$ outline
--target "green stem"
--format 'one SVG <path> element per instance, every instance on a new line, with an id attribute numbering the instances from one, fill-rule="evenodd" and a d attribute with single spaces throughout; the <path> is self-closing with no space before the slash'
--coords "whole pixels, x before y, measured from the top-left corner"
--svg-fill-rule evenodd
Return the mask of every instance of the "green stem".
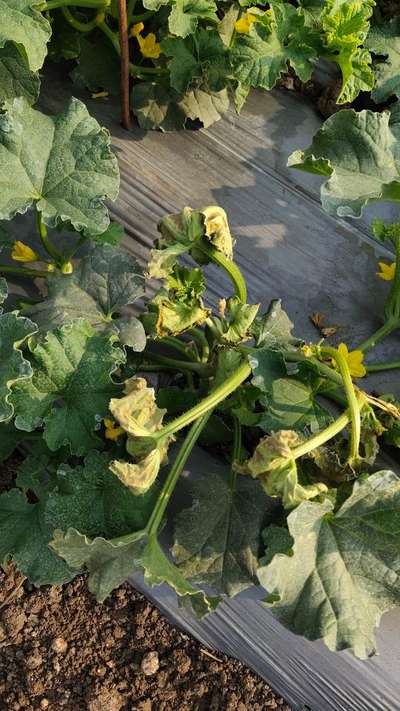
<path id="1" fill-rule="evenodd" d="M 231 280 L 234 286 L 236 295 L 245 304 L 247 300 L 247 290 L 246 283 L 238 266 L 231 260 L 226 257 L 212 245 L 203 240 L 196 243 L 196 248 L 198 248 L 219 266 L 223 268 Z"/>
<path id="2" fill-rule="evenodd" d="M 376 372 L 394 369 L 400 368 L 400 361 L 390 361 L 392 362 L 374 363 L 369 363 L 369 364 L 365 366 L 368 372 Z"/>
<path id="3" fill-rule="evenodd" d="M 345 412 L 326 428 L 291 450 L 291 457 L 297 459 L 307 454 L 317 448 L 321 446 L 341 432 L 349 423 L 351 419 L 349 413 Z"/>
<path id="4" fill-rule="evenodd" d="M 152 435 L 153 438 L 158 439 L 171 435 L 187 426 L 192 422 L 217 406 L 217 404 L 225 399 L 250 375 L 251 371 L 249 364 L 245 360 L 235 372 L 198 404 L 174 420 Z"/>
<path id="5" fill-rule="evenodd" d="M 93 30 L 98 24 L 97 16 L 92 20 L 88 22 L 82 22 L 76 19 L 68 8 L 69 7 L 62 7 L 61 9 L 64 17 L 67 22 L 76 30 L 82 33 L 87 33 Z"/>
<path id="6" fill-rule="evenodd" d="M 133 15 L 129 18 L 129 22 L 132 23 L 136 23 L 147 19 L 153 15 L 155 11 L 150 10 L 148 11 L 137 15 Z"/>
<path id="7" fill-rule="evenodd" d="M 37 227 L 43 247 L 49 256 L 58 264 L 63 262 L 64 258 L 52 245 L 49 239 L 46 226 L 42 219 L 42 215 L 40 211 L 36 209 L 36 221 Z"/>
<path id="8" fill-rule="evenodd" d="M 27 277 L 38 277 L 47 278 L 52 275 L 48 272 L 40 270 L 26 268 L 0 264 L 0 272 L 9 273 L 15 274 Z"/>
<path id="9" fill-rule="evenodd" d="M 105 7 L 109 5 L 109 1 L 105 0 L 49 0 L 40 4 L 39 10 L 44 11 L 70 6 L 100 9 Z"/>
<path id="10" fill-rule="evenodd" d="M 205 364 L 179 360 L 158 354 L 146 352 L 145 356 L 157 364 L 164 365 L 179 371 L 190 371 L 204 377 L 209 377 L 210 373 L 210 369 Z"/>
<path id="11" fill-rule="evenodd" d="M 189 352 L 190 348 L 187 343 L 181 341 L 177 338 L 172 336 L 166 336 L 162 338 L 161 343 L 181 353 L 187 360 L 192 361 L 193 359 Z"/>
<path id="12" fill-rule="evenodd" d="M 384 325 L 372 334 L 372 335 L 359 345 L 357 346 L 357 350 L 365 352 L 373 348 L 381 341 L 389 335 L 395 330 L 400 327 L 400 319 L 389 319 L 383 324 Z"/>
<path id="13" fill-rule="evenodd" d="M 207 362 L 209 357 L 210 351 L 209 344 L 202 330 L 197 328 L 194 328 L 189 331 L 190 334 L 200 347 L 201 348 L 202 356 L 201 358 L 203 362 Z"/>
<path id="14" fill-rule="evenodd" d="M 173 464 L 165 482 L 159 495 L 155 506 L 146 527 L 148 535 L 153 535 L 157 532 L 175 487 L 190 454 L 197 440 L 208 420 L 211 414 L 211 409 L 194 422 L 185 439 Z"/>
<path id="15" fill-rule="evenodd" d="M 137 0 L 128 0 L 128 9 L 127 7 L 128 15 L 128 23 L 131 23 L 132 21 L 133 14 L 137 3 Z"/>
<path id="16" fill-rule="evenodd" d="M 355 462 L 359 459 L 359 451 L 361 435 L 361 417 L 360 408 L 357 396 L 350 372 L 349 366 L 346 359 L 337 349 L 329 347 L 322 347 L 321 353 L 323 357 L 330 357 L 334 359 L 339 369 L 348 403 L 351 421 L 350 455 L 349 459 L 350 463 Z"/>

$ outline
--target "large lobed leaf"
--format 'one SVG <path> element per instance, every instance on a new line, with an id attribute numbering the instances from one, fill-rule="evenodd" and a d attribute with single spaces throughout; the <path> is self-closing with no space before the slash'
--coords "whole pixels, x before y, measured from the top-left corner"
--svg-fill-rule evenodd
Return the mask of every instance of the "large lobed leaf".
<path id="1" fill-rule="evenodd" d="M 25 359 L 21 351 L 21 347 L 28 337 L 35 333 L 37 329 L 36 325 L 26 318 L 20 317 L 15 313 L 5 313 L 0 315 L 0 422 L 7 420 L 13 415 L 14 408 L 10 398 L 12 386 L 25 381 L 31 377 L 32 373 L 32 369 L 29 361 Z"/>
<path id="2" fill-rule="evenodd" d="M 4 47 L 0 48 L 0 90 L 1 100 L 13 100 L 14 98 L 24 96 L 29 104 L 34 104 L 38 98 L 40 86 L 40 82 L 39 75 L 29 69 L 24 58 L 16 46 L 9 41 Z"/>
<path id="3" fill-rule="evenodd" d="M 323 176 L 327 179 L 321 189 L 321 199 L 323 208 L 331 215 L 342 217 L 359 217 L 364 207 L 371 201 L 390 199 L 400 201 L 400 154 L 399 147 L 398 126 L 390 123 L 390 115 L 387 111 L 381 114 L 366 110 L 357 113 L 352 110 L 345 110 L 335 114 L 328 119 L 314 137 L 311 146 L 304 151 L 295 151 L 289 158 L 288 165 L 309 172 Z"/>
<path id="4" fill-rule="evenodd" d="M 256 572 L 261 531 L 271 502 L 263 492 L 258 482 L 240 476 L 230 484 L 216 474 L 210 474 L 193 483 L 192 489 L 193 503 L 192 507 L 181 512 L 176 519 L 174 542 L 172 552 L 177 565 L 184 576 L 196 584 L 206 584 L 220 592 L 235 595 L 253 584 Z"/>
<path id="5" fill-rule="evenodd" d="M 392 95 L 400 97 L 400 18 L 396 17 L 388 23 L 373 25 L 369 33 L 366 43 L 366 47 L 382 59 L 375 61 L 376 86 L 372 94 L 374 101 L 381 102 L 387 101 Z"/>
<path id="6" fill-rule="evenodd" d="M 104 198 L 116 199 L 119 186 L 119 173 L 116 158 L 111 152 L 109 134 L 89 114 L 83 103 L 73 97 L 65 111 L 55 116 L 49 116 L 31 108 L 24 98 L 5 103 L 5 111 L 0 117 L 0 219 L 11 219 L 15 214 L 25 212 L 34 202 L 41 213 L 46 224 L 53 226 L 62 221 L 69 221 L 76 230 L 86 229 L 89 233 L 102 234 L 109 223 L 108 213 L 104 203 Z M 8 180 L 11 173 L 14 180 Z"/>
<path id="7" fill-rule="evenodd" d="M 71 527 L 64 535 L 57 530 L 51 545 L 55 552 L 66 560 L 67 564 L 74 569 L 86 568 L 89 573 L 88 585 L 99 601 L 103 601 L 112 591 L 135 572 L 143 571 L 146 583 L 152 586 L 167 583 L 183 598 L 188 597 L 192 606 L 200 614 L 205 614 L 215 608 L 219 599 L 209 597 L 186 581 L 176 566 L 171 563 L 163 552 L 154 534 L 149 535 L 145 529 L 119 539 L 110 540 L 100 537 L 91 540 Z"/>
<path id="8" fill-rule="evenodd" d="M 53 452 L 66 444 L 74 454 L 80 454 L 99 446 L 101 442 L 94 431 L 100 427 L 102 418 L 107 417 L 110 398 L 120 393 L 120 387 L 113 383 L 111 375 L 124 360 L 124 353 L 114 345 L 117 336 L 98 334 L 86 321 L 80 320 L 62 327 L 35 342 L 29 341 L 30 354 L 29 359 L 34 374 L 30 380 L 18 382 L 14 386 L 11 401 L 15 408 L 17 429 L 32 431 L 40 426 L 44 426 L 44 440 Z"/>
<path id="9" fill-rule="evenodd" d="M 287 542 L 269 564 L 261 567 L 258 572 L 259 581 L 269 592 L 273 614 L 290 630 L 311 640 L 322 638 L 331 650 L 353 649 L 357 656 L 364 658 L 375 651 L 374 629 L 383 613 L 400 602 L 400 479 L 391 472 L 382 471 L 356 483 L 350 496 L 335 513 L 331 501 L 320 503 L 303 502 L 287 519 L 289 531 L 294 541 L 291 555 L 287 556 Z"/>
<path id="10" fill-rule="evenodd" d="M 29 68 L 33 71 L 39 70 L 42 66 L 47 53 L 47 44 L 51 35 L 51 27 L 49 23 L 42 13 L 34 7 L 39 3 L 33 0 L 0 0 L 0 16 L 1 20 L 0 31 L 0 47 L 2 47 L 9 41 L 14 42 L 25 54 L 28 60 Z"/>
<path id="11" fill-rule="evenodd" d="M 137 351 L 143 350 L 146 340 L 143 327 L 139 320 L 130 314 L 111 319 L 142 296 L 144 292 L 144 275 L 135 258 L 107 244 L 95 247 L 87 256 L 82 259 L 71 275 L 56 274 L 48 282 L 48 297 L 23 312 L 36 322 L 40 330 L 46 332 L 79 318 L 84 318 L 99 331 L 108 328 L 117 332 L 122 342 Z"/>

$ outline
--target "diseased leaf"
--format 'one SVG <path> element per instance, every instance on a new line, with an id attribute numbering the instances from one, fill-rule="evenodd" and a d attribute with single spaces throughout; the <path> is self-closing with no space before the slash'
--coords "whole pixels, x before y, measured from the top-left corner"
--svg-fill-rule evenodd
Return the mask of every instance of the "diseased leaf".
<path id="1" fill-rule="evenodd" d="M 117 336 L 97 334 L 87 322 L 81 320 L 64 326 L 34 342 L 29 342 L 30 354 L 29 358 L 33 371 L 31 380 L 14 385 L 11 401 L 15 407 L 17 428 L 28 432 L 44 425 L 44 438 L 50 450 L 54 451 L 65 445 L 70 447 L 72 454 L 81 454 L 99 446 L 101 441 L 94 431 L 100 427 L 101 419 L 107 416 L 110 397 L 120 392 L 120 386 L 113 383 L 111 375 L 124 360 L 124 353 L 114 345 Z"/>
<path id="2" fill-rule="evenodd" d="M 49 23 L 39 10 L 34 7 L 39 3 L 34 0 L 0 0 L 0 15 L 1 19 L 0 34 L 0 47 L 2 47 L 9 41 L 14 42 L 26 55 L 29 67 L 33 71 L 37 71 L 42 67 L 47 51 L 47 44 L 51 35 L 51 27 Z"/>
<path id="3" fill-rule="evenodd" d="M 205 91 L 201 89 L 194 89 L 184 94 L 179 103 L 185 114 L 190 120 L 199 120 L 206 129 L 220 119 L 223 114 L 229 109 L 229 96 L 226 88 L 218 92 Z"/>
<path id="4" fill-rule="evenodd" d="M 374 629 L 384 612 L 399 603 L 400 589 L 400 535 L 398 526 L 400 505 L 400 480 L 392 472 L 382 471 L 356 483 L 351 494 L 337 512 L 333 512 L 333 505 L 327 500 L 322 503 L 304 502 L 288 516 L 287 524 L 294 541 L 292 556 L 276 555 L 270 564 L 258 570 L 259 582 L 270 592 L 273 615 L 294 633 L 302 634 L 311 640 L 322 638 L 331 651 L 352 648 L 357 657 L 364 658 L 376 651 Z"/>
<path id="5" fill-rule="evenodd" d="M 84 318 L 97 330 L 116 330 L 122 343 L 130 346 L 137 351 L 143 350 L 146 341 L 143 326 L 134 316 L 126 316 L 110 320 L 143 295 L 145 282 L 142 270 L 134 257 L 107 244 L 102 244 L 93 248 L 89 254 L 82 259 L 71 275 L 55 274 L 47 281 L 48 294 L 46 299 L 24 310 L 38 325 L 41 331 L 47 332 L 79 318 Z"/>
<path id="6" fill-rule="evenodd" d="M 30 70 L 24 58 L 15 45 L 8 41 L 0 50 L 0 76 L 1 100 L 12 100 L 17 97 L 25 97 L 29 104 L 34 104 L 38 98 L 40 87 L 40 80 L 38 74 Z"/>
<path id="7" fill-rule="evenodd" d="M 102 234 L 109 224 L 108 212 L 104 204 L 104 198 L 116 199 L 119 186 L 119 173 L 116 158 L 111 152 L 109 134 L 89 115 L 85 105 L 73 98 L 65 111 L 55 116 L 49 116 L 31 108 L 25 99 L 19 98 L 5 104 L 5 111 L 0 117 L 0 219 L 10 219 L 18 213 L 24 213 L 34 202 L 41 213 L 46 224 L 53 226 L 60 222 L 69 221 L 75 229 L 95 234 Z M 14 180 L 8 180 L 11 173 Z"/>
<path id="8" fill-rule="evenodd" d="M 261 22 L 254 22 L 248 34 L 238 34 L 231 51 L 231 57 L 235 79 L 245 86 L 259 87 L 269 90 L 273 88 L 280 77 L 291 66 L 302 81 L 306 81 L 310 78 L 319 51 L 319 35 L 312 29 L 306 26 L 303 11 L 286 2 L 274 1 L 269 2 L 272 15 L 272 26 L 268 26 Z"/>
<path id="9" fill-rule="evenodd" d="M 250 338 L 251 330 L 252 325 L 259 309 L 259 304 L 244 304 L 238 297 L 233 297 L 227 300 L 225 313 L 221 319 L 214 319 L 215 325 L 221 332 L 221 342 L 228 344 L 237 344 Z"/>
<path id="10" fill-rule="evenodd" d="M 378 103 L 386 101 L 392 96 L 400 97 L 400 17 L 395 17 L 390 22 L 383 24 L 376 24 L 372 25 L 365 44 L 367 48 L 375 54 L 380 56 L 381 60 L 376 60 L 374 64 L 374 68 L 376 79 L 376 85 L 372 93 L 373 99 Z"/>
<path id="11" fill-rule="evenodd" d="M 145 583 L 152 586 L 167 582 L 181 597 L 189 596 L 191 603 L 198 614 L 203 615 L 215 608 L 219 599 L 209 597 L 186 581 L 176 566 L 169 561 L 163 552 L 154 534 L 150 536 L 143 530 L 115 541 L 108 540 L 99 537 L 92 540 L 71 528 L 66 533 L 56 532 L 51 546 L 73 568 L 85 567 L 89 573 L 88 585 L 99 601 L 103 601 L 112 591 L 136 571 L 144 571 Z"/>
<path id="12" fill-rule="evenodd" d="M 77 527 L 86 535 L 92 537 L 98 536 L 113 537 L 122 536 L 145 527 L 155 502 L 155 492 L 154 488 L 142 496 L 135 496 L 110 472 L 110 455 L 92 452 L 86 457 L 83 466 L 70 467 L 66 463 L 57 470 L 56 486 L 48 497 L 45 510 L 45 518 L 50 527 L 66 531 L 70 527 Z"/>
<path id="13" fill-rule="evenodd" d="M 133 87 L 131 94 L 131 106 L 134 113 L 137 117 L 141 127 L 146 130 L 158 128 L 163 131 L 174 131 L 184 128 L 187 117 L 183 109 L 180 105 L 181 94 L 172 89 L 156 83 L 146 82 L 136 82 Z"/>
<path id="14" fill-rule="evenodd" d="M 26 318 L 20 317 L 15 313 L 4 313 L 0 315 L 0 422 L 6 421 L 13 416 L 14 408 L 10 396 L 12 386 L 18 383 L 22 383 L 30 378 L 32 374 L 32 369 L 29 361 L 24 358 L 20 348 L 27 338 L 37 331 L 36 325 Z"/>
<path id="15" fill-rule="evenodd" d="M 64 560 L 56 555 L 50 548 L 48 544 L 52 536 L 52 530 L 44 521 L 42 503 L 30 504 L 21 491 L 15 489 L 0 495 L 0 564 L 5 568 L 10 559 L 14 560 L 20 572 L 28 577 L 31 583 L 38 586 L 48 584 L 59 585 L 69 581 L 76 575 L 68 566 Z"/>
<path id="16" fill-rule="evenodd" d="M 369 202 L 388 199 L 400 201 L 400 175 L 398 139 L 395 126 L 389 126 L 390 115 L 386 112 L 380 114 L 366 110 L 357 113 L 352 110 L 343 110 L 330 117 L 316 134 L 310 147 L 304 151 L 297 151 L 289 157 L 288 165 L 309 172 L 324 176 L 326 180 L 321 189 L 321 199 L 323 208 L 331 215 L 342 217 L 359 217 L 363 209 Z"/>
<path id="17" fill-rule="evenodd" d="M 257 347 L 275 348 L 286 347 L 296 340 L 292 334 L 293 325 L 286 313 L 282 308 L 281 299 L 272 300 L 267 312 L 263 316 L 256 318 L 252 325 L 251 331 Z"/>
<path id="18" fill-rule="evenodd" d="M 238 477 L 232 488 L 224 479 L 212 473 L 195 481 L 192 486 L 193 506 L 179 513 L 175 521 L 175 530 L 172 554 L 182 574 L 195 584 L 205 584 L 220 592 L 233 596 L 252 585 L 256 573 L 261 530 L 271 504 L 258 483 L 244 477 Z"/>
<path id="19" fill-rule="evenodd" d="M 198 24 L 201 20 L 217 24 L 218 22 L 218 16 L 216 16 L 217 6 L 214 0 L 184 0 L 181 2 L 176 2 L 173 6 L 170 14 L 168 23 L 170 32 L 175 35 L 182 37 L 192 34 L 196 31 Z"/>

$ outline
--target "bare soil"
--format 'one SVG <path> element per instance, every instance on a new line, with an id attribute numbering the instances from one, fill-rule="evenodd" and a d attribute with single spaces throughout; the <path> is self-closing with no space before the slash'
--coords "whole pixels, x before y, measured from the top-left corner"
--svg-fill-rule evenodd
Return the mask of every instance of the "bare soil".
<path id="1" fill-rule="evenodd" d="M 272 691 L 268 684 L 239 662 L 206 648 L 170 624 L 146 598 L 126 583 L 116 590 L 104 604 L 98 604 L 89 592 L 82 576 L 62 587 L 34 588 L 10 565 L 6 572 L 0 572 L 0 711 L 161 711 L 291 711 L 289 705 Z M 0 490 L 8 489 L 12 484 L 17 463 L 14 458 L 0 472 Z"/>

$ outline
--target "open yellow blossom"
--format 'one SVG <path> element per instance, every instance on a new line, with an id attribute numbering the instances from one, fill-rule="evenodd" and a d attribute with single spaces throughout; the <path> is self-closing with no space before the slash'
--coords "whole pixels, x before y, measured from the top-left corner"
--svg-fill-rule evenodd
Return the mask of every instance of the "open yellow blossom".
<path id="1" fill-rule="evenodd" d="M 314 348 L 310 345 L 308 344 L 304 344 L 301 349 L 305 357 L 308 358 L 312 357 L 314 354 Z"/>
<path id="2" fill-rule="evenodd" d="M 338 351 L 346 360 L 349 367 L 350 373 L 352 377 L 356 378 L 360 378 L 365 376 L 367 372 L 365 367 L 363 364 L 364 357 L 364 353 L 359 350 L 349 351 L 347 345 L 342 342 L 338 347 Z"/>
<path id="3" fill-rule="evenodd" d="M 25 262 L 34 262 L 40 260 L 39 255 L 27 245 L 22 242 L 17 240 L 14 245 L 11 255 L 12 259 L 16 261 Z"/>
<path id="4" fill-rule="evenodd" d="M 132 26 L 130 33 L 132 37 L 137 37 L 144 29 L 144 23 L 142 22 L 138 22 Z"/>
<path id="5" fill-rule="evenodd" d="M 389 264 L 384 262 L 378 262 L 380 271 L 376 273 L 378 277 L 386 281 L 391 281 L 394 279 L 396 266 L 396 262 Z"/>
<path id="6" fill-rule="evenodd" d="M 256 22 L 256 16 L 248 12 L 247 13 L 240 18 L 240 19 L 235 22 L 235 29 L 237 33 L 244 34 L 248 34 L 253 23 Z"/>
<path id="7" fill-rule="evenodd" d="M 137 37 L 142 55 L 147 58 L 158 59 L 161 53 L 161 49 L 160 44 L 156 41 L 156 37 L 154 33 L 149 33 L 146 37 L 142 37 L 139 33 Z"/>
<path id="8" fill-rule="evenodd" d="M 105 438 L 110 440 L 115 441 L 124 433 L 124 429 L 120 426 L 116 426 L 116 424 L 114 420 L 110 418 L 104 418 L 103 420 L 105 428 Z"/>

